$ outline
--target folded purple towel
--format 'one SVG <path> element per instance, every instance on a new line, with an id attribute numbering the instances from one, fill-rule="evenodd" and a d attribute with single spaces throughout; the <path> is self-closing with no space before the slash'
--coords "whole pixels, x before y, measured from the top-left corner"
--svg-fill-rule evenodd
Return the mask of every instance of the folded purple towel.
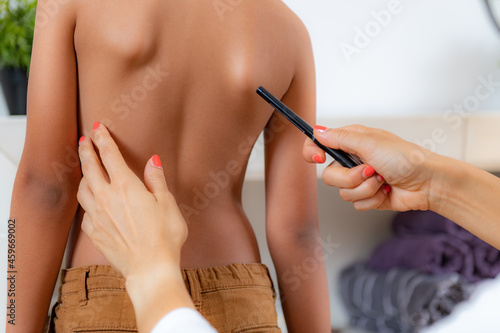
<path id="1" fill-rule="evenodd" d="M 393 227 L 394 231 L 397 236 L 405 237 L 423 235 L 450 235 L 465 242 L 470 248 L 473 255 L 474 267 L 473 277 L 467 280 L 472 281 L 487 278 L 493 278 L 500 274 L 500 251 L 488 244 L 450 220 L 436 213 L 429 211 L 407 211 L 409 212 L 400 213 L 396 216 L 393 222 Z"/>
<path id="2" fill-rule="evenodd" d="M 462 274 L 469 282 L 476 281 L 477 277 L 474 274 L 474 260 L 472 252 L 469 246 L 461 240 L 449 235 L 443 234 L 425 235 L 410 237 L 395 237 L 383 243 L 373 252 L 371 257 L 368 262 L 367 267 L 374 270 L 385 271 L 395 267 L 416 269 L 421 272 L 435 274 L 449 273 L 456 272 Z"/>
<path id="3" fill-rule="evenodd" d="M 464 241 L 473 241 L 478 238 L 452 221 L 432 211 L 409 211 L 407 212 L 397 214 L 393 221 L 393 229 L 396 235 L 403 236 L 409 236 L 435 234 L 443 233 L 452 235 Z"/>
<path id="4" fill-rule="evenodd" d="M 479 278 L 493 278 L 500 274 L 500 251 L 490 245 L 479 239 L 478 239 L 471 244 L 473 253 L 475 270 L 475 275 Z"/>

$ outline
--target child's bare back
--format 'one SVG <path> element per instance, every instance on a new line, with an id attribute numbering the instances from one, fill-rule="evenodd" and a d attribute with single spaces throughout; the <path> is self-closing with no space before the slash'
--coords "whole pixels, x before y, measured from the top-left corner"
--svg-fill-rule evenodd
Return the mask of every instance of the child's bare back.
<path id="1" fill-rule="evenodd" d="M 54 8 L 52 0 L 39 0 L 28 95 L 28 120 L 26 141 L 13 192 L 11 218 L 18 221 L 17 269 L 19 273 L 16 298 L 18 325 L 8 327 L 7 332 L 36 332 L 43 324 L 71 226 L 67 267 L 106 265 L 107 261 L 92 245 L 80 228 L 83 211 L 77 204 L 76 193 L 81 176 L 80 165 L 71 160 L 71 151 L 76 152 L 78 136 L 90 134 L 95 121 L 108 126 L 130 168 L 141 178 L 146 161 L 154 154 L 160 155 L 169 187 L 189 225 L 189 237 L 183 249 L 181 265 L 186 269 L 261 262 L 255 236 L 241 205 L 241 192 L 248 159 L 253 145 L 263 129 L 274 132 L 266 146 L 266 229 L 268 245 L 276 268 L 288 327 L 292 331 L 329 332 L 329 307 L 325 269 L 320 254 L 316 191 L 316 169 L 302 159 L 303 134 L 273 114 L 272 109 L 254 92 L 260 84 L 271 91 L 310 123 L 315 123 L 315 78 L 311 44 L 306 30 L 298 18 L 279 0 L 246 0 L 184 1 L 162 0 L 130 1 L 114 0 L 98 1 L 66 0 Z M 304 274 L 296 271 L 312 258 L 317 258 L 314 271 Z"/>
<path id="2" fill-rule="evenodd" d="M 255 94 L 256 87 L 263 85 L 280 96 L 287 91 L 294 73 L 296 54 L 302 47 L 295 42 L 300 27 L 293 16 L 280 1 L 241 1 L 237 2 L 189 1 L 153 1 L 129 2 L 125 7 L 122 1 L 81 2 L 78 8 L 75 35 L 75 48 L 78 65 L 80 131 L 84 134 L 92 130 L 93 123 L 98 120 L 108 126 L 131 168 L 142 178 L 144 163 L 153 154 L 161 155 L 169 186 L 189 223 L 189 238 L 183 250 L 182 267 L 209 267 L 239 262 L 248 263 L 260 261 L 256 240 L 241 206 L 241 192 L 246 165 L 253 144 L 273 113 Z M 107 263 L 76 224 L 77 237 L 70 267 Z"/>

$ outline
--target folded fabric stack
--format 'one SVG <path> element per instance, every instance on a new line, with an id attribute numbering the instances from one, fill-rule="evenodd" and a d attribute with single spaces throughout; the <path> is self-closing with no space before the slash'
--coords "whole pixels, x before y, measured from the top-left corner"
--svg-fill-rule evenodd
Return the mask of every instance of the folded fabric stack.
<path id="1" fill-rule="evenodd" d="M 398 214 L 393 222 L 393 229 L 395 233 L 395 237 L 381 244 L 373 253 L 368 263 L 369 268 L 382 271 L 394 267 L 415 269 L 425 273 L 436 274 L 456 272 L 461 274 L 470 282 L 475 282 L 483 279 L 496 277 L 500 272 L 500 251 L 489 245 L 448 219 L 430 211 L 411 211 Z"/>
<path id="2" fill-rule="evenodd" d="M 413 270 L 393 268 L 384 273 L 368 269 L 364 264 L 356 264 L 344 270 L 341 276 L 341 284 L 342 298 L 350 315 L 351 325 L 375 332 L 416 332 L 423 328 L 448 315 L 458 303 L 468 298 L 469 294 L 467 284 L 458 273 L 435 275 L 426 275 Z"/>
<path id="3" fill-rule="evenodd" d="M 353 325 L 375 332 L 413 332 L 429 325 L 450 313 L 454 306 L 468 297 L 469 283 L 497 276 L 500 272 L 500 251 L 487 244 L 453 222 L 435 213 L 428 211 L 411 211 L 398 214 L 392 225 L 396 236 L 381 244 L 372 254 L 367 264 L 358 264 L 348 268 L 342 274 L 341 279 L 343 299 L 347 307 Z"/>
<path id="4" fill-rule="evenodd" d="M 456 272 L 461 274 L 469 281 L 475 281 L 474 270 L 473 254 L 470 247 L 462 241 L 451 236 L 441 235 L 423 235 L 416 237 L 396 237 L 389 240 L 380 245 L 373 253 L 368 262 L 367 267 L 375 270 L 384 271 L 394 267 L 415 269 L 421 272 L 432 274 L 439 274 Z"/>

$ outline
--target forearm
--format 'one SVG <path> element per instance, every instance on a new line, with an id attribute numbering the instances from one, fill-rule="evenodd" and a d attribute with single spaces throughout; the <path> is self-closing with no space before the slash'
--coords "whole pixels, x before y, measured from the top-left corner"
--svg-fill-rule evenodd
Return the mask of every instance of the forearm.
<path id="1" fill-rule="evenodd" d="M 128 277 L 126 281 L 127 291 L 133 304 L 136 317 L 137 325 L 139 333 L 149 333 L 160 319 L 168 313 L 175 309 L 183 307 L 195 308 L 188 293 L 178 265 L 166 264 L 162 266 L 156 266 L 146 272 L 137 272 L 134 276 Z"/>
<path id="2" fill-rule="evenodd" d="M 489 173 L 463 162 L 440 156 L 434 156 L 429 163 L 429 168 L 435 171 L 431 182 L 432 184 L 429 202 L 431 209 L 457 223 L 490 244 L 500 249 L 500 207 L 499 203 L 500 195 L 500 179 Z"/>
<path id="3" fill-rule="evenodd" d="M 10 243 L 11 247 L 11 259 L 8 263 L 8 276 L 14 277 L 8 284 L 8 304 L 14 304 L 15 308 L 9 309 L 8 314 L 13 314 L 7 317 L 7 332 L 41 332 L 45 322 L 50 302 L 62 259 L 70 227 L 77 207 L 76 197 L 70 201 L 67 193 L 48 191 L 44 192 L 42 184 L 27 185 L 21 181 L 16 181 L 12 200 L 11 213 L 11 220 L 16 221 L 10 226 L 15 241 Z M 55 199 L 51 204 L 50 199 Z"/>
<path id="4" fill-rule="evenodd" d="M 304 332 L 331 332 L 329 294 L 322 247 L 319 241 L 319 233 L 313 233 L 302 239 L 281 237 L 279 241 L 273 242 L 269 245 L 277 273 L 283 309 L 289 333 Z"/>

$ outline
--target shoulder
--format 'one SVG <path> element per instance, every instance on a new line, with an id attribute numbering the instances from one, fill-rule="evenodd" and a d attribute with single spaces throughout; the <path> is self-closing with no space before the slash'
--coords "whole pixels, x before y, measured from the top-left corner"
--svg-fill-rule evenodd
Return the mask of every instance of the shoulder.
<path id="1" fill-rule="evenodd" d="M 267 3 L 261 7 L 264 7 L 273 13 L 269 14 L 273 16 L 274 23 L 278 25 L 282 28 L 286 29 L 286 32 L 297 37 L 302 41 L 307 41 L 310 39 L 309 34 L 305 25 L 298 15 L 289 7 L 281 0 L 263 0 Z"/>
<path id="2" fill-rule="evenodd" d="M 283 2 L 283 6 L 285 6 L 287 10 L 286 9 L 287 15 L 287 19 L 289 26 L 296 35 L 304 40 L 309 40 L 310 38 L 308 31 L 304 23 L 300 17 L 285 4 Z"/>
<path id="3" fill-rule="evenodd" d="M 288 52 L 291 53 L 291 58 L 293 70 L 293 78 L 299 80 L 303 83 L 309 85 L 310 87 L 314 87 L 315 75 L 315 70 L 313 50 L 311 39 L 305 24 L 297 14 L 293 11 L 282 1 L 277 1 L 282 8 L 283 15 L 282 22 L 284 26 L 284 34 L 287 36 Z"/>
<path id="4" fill-rule="evenodd" d="M 76 0 L 38 0 L 37 4 L 35 26 L 36 29 L 39 29 L 50 26 L 60 26 L 61 24 L 70 25 L 74 25 L 76 22 L 76 16 L 78 1 Z"/>
<path id="5" fill-rule="evenodd" d="M 283 38 L 287 40 L 289 46 L 299 62 L 312 58 L 312 48 L 310 35 L 304 23 L 299 16 L 282 1 L 280 0 L 270 1 L 268 0 L 269 6 L 274 7 L 270 10 L 274 10 L 275 28 L 281 29 Z"/>

